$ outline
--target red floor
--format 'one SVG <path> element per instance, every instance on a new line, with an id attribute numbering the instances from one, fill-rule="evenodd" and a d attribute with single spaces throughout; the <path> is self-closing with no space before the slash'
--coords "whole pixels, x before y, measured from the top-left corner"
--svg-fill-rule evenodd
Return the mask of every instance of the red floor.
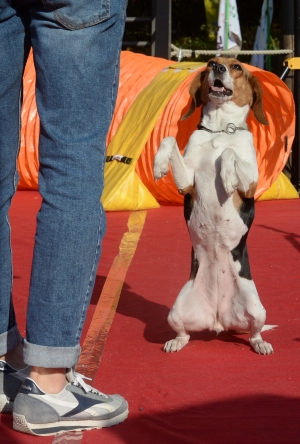
<path id="1" fill-rule="evenodd" d="M 66 437 L 59 440 L 55 437 L 40 438 L 15 433 L 11 428 L 11 416 L 1 415 L 0 444 L 55 443 L 64 443 L 153 444 L 239 444 L 300 443 L 299 353 L 300 333 L 299 313 L 300 200 L 259 202 L 256 206 L 256 217 L 248 242 L 252 273 L 263 303 L 267 311 L 267 323 L 279 325 L 275 330 L 263 333 L 264 338 L 273 344 L 275 355 L 259 356 L 249 348 L 248 335 L 221 334 L 217 337 L 212 333 L 194 334 L 189 344 L 179 353 L 167 355 L 162 352 L 163 343 L 174 336 L 166 320 L 168 311 L 189 274 L 190 245 L 181 207 L 165 207 L 147 211 L 146 222 L 136 251 L 126 277 L 117 310 L 108 338 L 94 385 L 101 390 L 108 392 L 119 392 L 129 401 L 130 416 L 123 424 L 107 429 L 86 432 L 81 436 Z M 17 192 L 11 211 L 14 255 L 14 273 L 15 277 L 14 296 L 21 332 L 25 330 L 25 311 L 30 271 L 30 262 L 34 230 L 35 212 L 39 205 L 39 198 L 36 192 Z M 108 230 L 104 241 L 102 259 L 99 267 L 96 285 L 85 329 L 86 333 L 108 272 L 116 255 L 122 236 L 127 230 L 128 213 L 108 213 Z"/>

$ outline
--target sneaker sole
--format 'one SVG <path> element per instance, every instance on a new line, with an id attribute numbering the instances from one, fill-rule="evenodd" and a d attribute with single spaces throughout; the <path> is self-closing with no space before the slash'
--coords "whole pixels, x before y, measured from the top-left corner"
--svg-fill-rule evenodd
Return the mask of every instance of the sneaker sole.
<path id="1" fill-rule="evenodd" d="M 0 394 L 0 413 L 8 414 L 12 414 L 13 408 L 13 401 L 11 401 L 6 397 L 7 396 L 2 394 L 1 396 Z"/>
<path id="2" fill-rule="evenodd" d="M 49 436 L 54 435 L 60 433 L 71 431 L 81 431 L 95 429 L 100 429 L 104 427 L 110 427 L 118 424 L 126 420 L 128 416 L 128 409 L 116 417 L 105 420 L 84 420 L 79 422 L 78 420 L 70 421 L 61 421 L 56 423 L 36 424 L 32 424 L 27 422 L 25 416 L 19 414 L 13 413 L 13 429 L 20 432 L 38 436 Z"/>

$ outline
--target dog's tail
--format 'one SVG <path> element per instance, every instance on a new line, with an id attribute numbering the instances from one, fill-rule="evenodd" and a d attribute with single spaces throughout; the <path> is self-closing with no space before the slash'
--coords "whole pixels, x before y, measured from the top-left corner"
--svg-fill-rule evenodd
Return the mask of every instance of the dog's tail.
<path id="1" fill-rule="evenodd" d="M 277 327 L 279 326 L 277 325 L 264 325 L 261 331 L 263 332 L 264 331 L 272 330 Z"/>
<path id="2" fill-rule="evenodd" d="M 268 331 L 268 330 L 272 330 L 277 327 L 279 326 L 277 325 L 264 325 L 262 329 L 261 328 L 261 332 Z M 250 334 L 251 332 L 252 331 L 242 330 L 235 330 L 235 333 L 238 334 Z"/>

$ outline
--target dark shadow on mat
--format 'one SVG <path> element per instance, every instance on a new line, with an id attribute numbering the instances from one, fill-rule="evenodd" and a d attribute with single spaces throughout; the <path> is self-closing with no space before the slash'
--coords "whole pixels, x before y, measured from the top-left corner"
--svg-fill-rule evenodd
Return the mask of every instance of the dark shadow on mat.
<path id="1" fill-rule="evenodd" d="M 144 337 L 148 342 L 155 343 L 159 343 L 163 346 L 165 342 L 174 338 L 175 338 L 176 334 L 171 328 L 168 323 L 167 320 L 170 308 L 165 305 L 156 303 L 148 300 L 141 296 L 131 291 L 129 286 L 125 283 L 124 283 L 117 309 L 118 313 L 131 318 L 136 318 L 145 324 Z M 204 341 L 217 340 L 227 342 L 232 342 L 237 344 L 249 346 L 249 341 L 237 336 L 231 332 L 223 332 L 218 335 L 215 332 L 203 331 L 201 332 L 193 332 L 191 335 L 191 341 L 198 340 Z"/>
<path id="2" fill-rule="evenodd" d="M 147 300 L 141 296 L 131 291 L 129 286 L 125 282 L 123 285 L 119 302 L 117 308 L 117 312 L 125 316 L 141 320 L 145 325 L 145 339 L 150 342 L 159 343 L 163 343 L 172 337 L 172 331 L 167 322 L 167 317 L 170 309 L 167 306 L 155 303 Z M 90 304 L 97 305 L 106 280 L 105 276 L 97 275 L 94 288 L 91 299 Z"/>
<path id="3" fill-rule="evenodd" d="M 237 345 L 243 345 L 249 347 L 255 353 L 251 347 L 250 346 L 249 341 L 244 339 L 244 338 L 238 336 L 238 334 L 234 331 L 224 331 L 218 334 L 216 332 L 212 331 L 204 330 L 206 331 L 198 332 L 192 332 L 191 335 L 190 342 L 194 340 L 199 340 L 207 342 L 210 341 L 214 340 L 218 340 L 224 342 L 229 342 L 234 343 Z"/>
<path id="4" fill-rule="evenodd" d="M 130 287 L 125 283 L 124 283 L 117 309 L 117 313 L 121 314 L 127 317 L 138 319 L 145 324 L 144 337 L 148 342 L 155 343 L 163 343 L 169 339 L 172 334 L 172 330 L 168 324 L 167 317 L 170 309 L 166 305 L 160 304 L 150 301 L 139 295 L 131 291 Z"/>
<path id="5" fill-rule="evenodd" d="M 272 227 L 261 224 L 259 224 L 255 226 L 258 227 L 259 227 L 273 231 L 277 233 L 279 233 L 283 234 L 283 237 L 294 247 L 299 251 L 300 251 L 300 235 L 296 233 L 289 232 Z"/>
<path id="6" fill-rule="evenodd" d="M 117 436 L 121 443 L 135 444 L 218 444 L 298 444 L 300 440 L 300 423 L 299 419 L 300 405 L 300 399 L 265 394 L 235 398 L 209 403 L 201 403 L 197 405 L 185 406 L 178 410 L 165 409 L 162 404 L 160 411 L 155 412 L 147 410 L 147 406 L 141 406 L 139 411 L 133 412 L 124 423 L 110 429 L 110 433 Z"/>
<path id="7" fill-rule="evenodd" d="M 94 287 L 90 303 L 92 305 L 97 305 L 98 302 L 103 288 L 106 280 L 106 276 L 97 275 L 96 278 Z"/>

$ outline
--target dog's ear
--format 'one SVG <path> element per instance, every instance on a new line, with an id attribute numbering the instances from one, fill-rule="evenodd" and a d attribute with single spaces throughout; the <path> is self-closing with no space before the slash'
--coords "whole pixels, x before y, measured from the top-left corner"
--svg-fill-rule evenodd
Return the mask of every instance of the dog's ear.
<path id="1" fill-rule="evenodd" d="M 262 100 L 263 92 L 261 85 L 258 79 L 254 76 L 250 74 L 248 81 L 252 89 L 253 102 L 252 103 L 251 108 L 253 111 L 255 116 L 258 121 L 259 122 L 264 125 L 269 125 L 269 124 L 268 120 L 267 120 L 263 110 Z"/>
<path id="2" fill-rule="evenodd" d="M 203 104 L 206 102 L 203 99 L 203 92 L 205 88 L 205 84 L 207 83 L 207 70 L 197 73 L 192 82 L 190 86 L 189 93 L 192 98 L 192 101 L 189 110 L 182 116 L 181 120 L 185 120 L 186 119 L 193 114 L 195 110 Z M 206 94 L 207 95 L 208 93 L 208 89 Z"/>

